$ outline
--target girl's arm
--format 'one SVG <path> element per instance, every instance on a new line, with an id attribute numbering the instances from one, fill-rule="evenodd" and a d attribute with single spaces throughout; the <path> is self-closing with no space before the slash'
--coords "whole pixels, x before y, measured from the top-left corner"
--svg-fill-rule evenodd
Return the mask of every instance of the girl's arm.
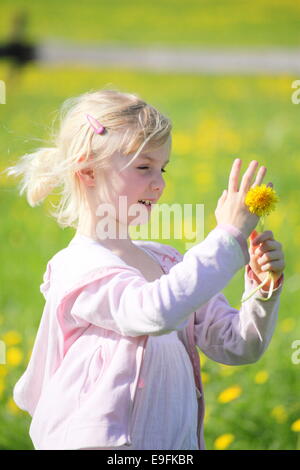
<path id="1" fill-rule="evenodd" d="M 195 341 L 198 347 L 209 357 L 215 361 L 225 364 L 232 365 L 238 365 L 252 363 L 258 360 L 267 347 L 273 334 L 278 314 L 280 295 L 282 289 L 283 277 L 279 280 L 279 286 L 274 290 L 272 295 L 269 300 L 265 302 L 258 299 L 258 297 L 267 297 L 268 293 L 261 290 L 244 303 L 241 304 L 240 311 L 230 306 L 225 296 L 221 293 L 213 298 L 196 312 L 195 330 Z M 257 284 L 248 265 L 245 271 L 245 295 L 253 289 Z"/>
<path id="2" fill-rule="evenodd" d="M 239 230 L 230 225 L 224 225 L 214 229 L 205 240 L 188 250 L 183 257 L 182 261 L 172 267 L 169 273 L 152 282 L 147 282 L 137 269 L 127 267 L 121 268 L 116 272 L 112 272 L 99 278 L 84 287 L 80 293 L 76 293 L 73 305 L 71 306 L 70 313 L 78 324 L 81 321 L 88 322 L 100 327 L 110 329 L 127 336 L 152 335 L 160 335 L 178 329 L 182 329 L 190 314 L 204 305 L 225 287 L 238 270 L 250 261 L 246 239 Z"/>

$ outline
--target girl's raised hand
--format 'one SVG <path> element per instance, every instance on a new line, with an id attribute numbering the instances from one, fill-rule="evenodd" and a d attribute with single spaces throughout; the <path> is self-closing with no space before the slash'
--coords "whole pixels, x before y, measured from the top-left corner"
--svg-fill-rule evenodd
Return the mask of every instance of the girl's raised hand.
<path id="1" fill-rule="evenodd" d="M 254 182 L 253 181 L 254 175 L 258 166 L 258 161 L 251 161 L 243 176 L 239 188 L 239 178 L 242 162 L 240 159 L 236 159 L 233 164 L 231 170 L 228 183 L 228 189 L 224 191 L 220 198 L 219 198 L 215 214 L 218 224 L 231 224 L 240 230 L 247 239 L 256 226 L 259 220 L 258 216 L 251 213 L 245 203 L 246 194 L 250 188 L 261 184 L 267 171 L 266 167 L 261 166 L 258 172 Z"/>

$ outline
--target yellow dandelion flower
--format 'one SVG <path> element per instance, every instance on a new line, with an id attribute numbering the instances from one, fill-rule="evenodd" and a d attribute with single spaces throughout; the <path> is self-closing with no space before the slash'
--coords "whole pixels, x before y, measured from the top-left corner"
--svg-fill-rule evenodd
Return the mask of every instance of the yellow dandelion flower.
<path id="1" fill-rule="evenodd" d="M 5 342 L 6 346 L 13 346 L 20 343 L 22 339 L 22 337 L 20 333 L 16 331 L 12 330 L 7 332 L 2 336 L 2 340 Z"/>
<path id="2" fill-rule="evenodd" d="M 260 217 L 268 215 L 275 209 L 275 205 L 279 200 L 278 196 L 273 188 L 263 184 L 252 188 L 248 191 L 245 199 L 245 203 L 248 207 L 250 212 L 255 214 Z"/>
<path id="3" fill-rule="evenodd" d="M 221 403 L 227 403 L 236 399 L 240 396 L 242 392 L 242 388 L 238 385 L 237 385 L 230 387 L 221 392 L 218 397 L 218 402 Z"/>
<path id="4" fill-rule="evenodd" d="M 285 407 L 282 405 L 278 405 L 274 407 L 271 412 L 271 416 L 280 424 L 286 422 L 286 421 L 288 417 Z"/>
<path id="5" fill-rule="evenodd" d="M 217 450 L 224 450 L 228 448 L 229 446 L 233 441 L 235 437 L 233 434 L 229 433 L 225 433 L 217 438 L 214 442 L 214 448 Z"/>
<path id="6" fill-rule="evenodd" d="M 207 361 L 207 357 L 200 351 L 197 353 L 199 353 L 200 363 L 202 367 L 204 366 Z"/>
<path id="7" fill-rule="evenodd" d="M 210 375 L 206 372 L 202 372 L 201 374 L 202 382 L 203 384 L 208 383 L 210 379 Z"/>
<path id="8" fill-rule="evenodd" d="M 21 350 L 19 348 L 15 347 L 9 347 L 6 354 L 6 358 L 7 364 L 13 366 L 17 366 L 22 362 L 23 358 L 23 354 Z"/>
<path id="9" fill-rule="evenodd" d="M 264 383 L 268 380 L 269 376 L 269 373 L 265 370 L 261 370 L 256 374 L 254 379 L 255 383 L 259 384 L 263 384 Z"/>
<path id="10" fill-rule="evenodd" d="M 292 423 L 291 428 L 292 431 L 296 432 L 300 432 L 300 419 L 296 420 L 296 421 Z"/>

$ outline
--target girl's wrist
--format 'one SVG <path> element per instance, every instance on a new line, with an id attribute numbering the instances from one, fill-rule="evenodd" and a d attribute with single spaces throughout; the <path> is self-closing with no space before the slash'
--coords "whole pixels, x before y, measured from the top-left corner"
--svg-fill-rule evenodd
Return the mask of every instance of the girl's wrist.
<path id="1" fill-rule="evenodd" d="M 248 265 L 247 272 L 249 277 L 253 279 L 259 284 L 264 281 L 267 276 L 268 276 L 268 272 L 258 275 L 251 269 L 250 265 Z M 273 273 L 274 278 L 275 276 L 274 289 L 278 287 L 282 281 L 283 277 L 283 272 L 279 273 Z M 263 291 L 268 291 L 272 281 L 268 281 L 262 288 Z"/>

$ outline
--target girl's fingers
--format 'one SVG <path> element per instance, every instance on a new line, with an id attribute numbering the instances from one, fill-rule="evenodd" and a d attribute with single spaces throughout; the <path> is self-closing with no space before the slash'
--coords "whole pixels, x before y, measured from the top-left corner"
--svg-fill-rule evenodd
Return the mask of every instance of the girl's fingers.
<path id="1" fill-rule="evenodd" d="M 281 244 L 278 242 L 274 240 L 268 240 L 264 242 L 257 248 L 254 247 L 255 252 L 255 256 L 256 255 L 262 254 L 268 251 L 272 251 L 276 250 L 281 249 Z"/>
<path id="2" fill-rule="evenodd" d="M 257 263 L 261 265 L 273 261 L 281 261 L 279 260 L 283 259 L 282 252 L 277 250 L 276 250 L 269 252 L 265 253 L 260 257 L 258 258 Z"/>
<path id="3" fill-rule="evenodd" d="M 236 159 L 233 164 L 232 167 L 229 177 L 228 186 L 228 192 L 236 192 L 238 191 L 239 175 L 242 161 L 240 159 Z"/>
<path id="4" fill-rule="evenodd" d="M 239 192 L 245 194 L 247 193 L 250 188 L 252 180 L 258 165 L 258 162 L 256 161 L 251 161 L 251 162 L 248 167 L 242 178 L 240 187 Z"/>
<path id="5" fill-rule="evenodd" d="M 258 172 L 255 180 L 251 187 L 252 188 L 256 186 L 257 186 L 261 185 L 267 171 L 266 167 L 262 166 L 259 170 Z M 269 182 L 268 186 L 270 184 Z"/>
<path id="6" fill-rule="evenodd" d="M 260 268 L 264 271 L 282 272 L 284 270 L 285 266 L 284 260 L 274 260 L 276 261 L 272 261 L 265 264 Z"/>
<path id="7" fill-rule="evenodd" d="M 266 231 L 260 234 L 252 240 L 252 243 L 255 245 L 257 245 L 265 241 L 266 240 L 271 239 L 269 240 L 274 240 L 273 232 L 271 231 Z"/>

